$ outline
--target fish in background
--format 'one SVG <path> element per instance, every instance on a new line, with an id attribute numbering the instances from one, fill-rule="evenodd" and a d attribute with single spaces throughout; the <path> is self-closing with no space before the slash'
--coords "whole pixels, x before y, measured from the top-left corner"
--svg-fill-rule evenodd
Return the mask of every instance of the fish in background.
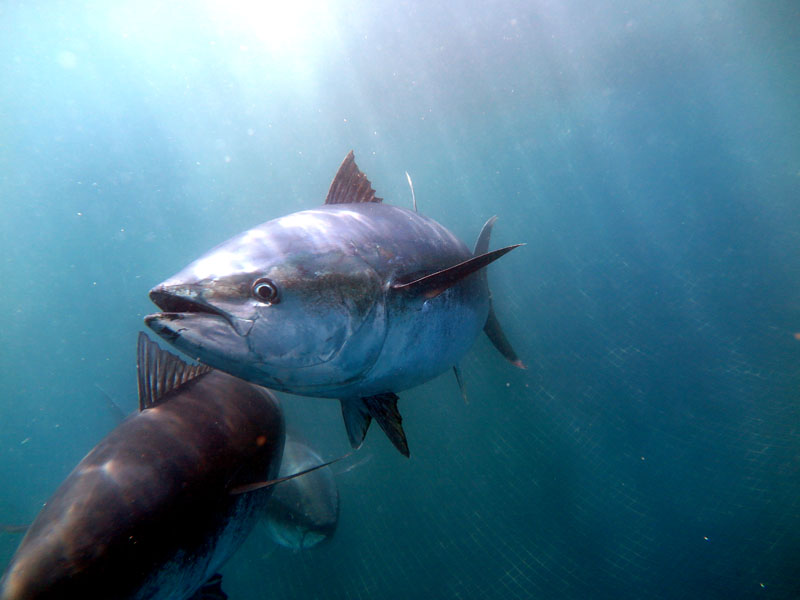
<path id="1" fill-rule="evenodd" d="M 329 466 L 325 467 L 276 485 L 267 504 L 267 525 L 272 539 L 282 546 L 296 550 L 308 549 L 330 538 L 336 530 L 339 514 L 339 494 L 334 475 Z M 309 447 L 287 436 L 279 476 L 283 477 L 306 470 L 322 463 L 322 459 Z"/>
<path id="2" fill-rule="evenodd" d="M 272 488 L 269 482 L 278 474 L 285 439 L 283 414 L 272 393 L 205 366 L 191 366 L 161 349 L 140 333 L 138 350 L 139 412 L 126 419 L 95 446 L 62 483 L 33 522 L 0 581 L 0 600 L 79 599 L 226 599 L 216 572 L 238 547 L 264 513 Z"/>
<path id="3" fill-rule="evenodd" d="M 145 317 L 145 323 L 166 341 L 198 361 L 254 383 L 293 394 L 339 399 L 350 444 L 358 448 L 374 418 L 401 454 L 410 456 L 395 393 L 419 385 L 452 368 L 464 393 L 457 365 L 483 328 L 497 349 L 514 365 L 523 367 L 494 314 L 485 267 L 520 244 L 492 251 L 488 249 L 494 217 L 484 225 L 473 252 L 444 226 L 411 210 L 383 204 L 349 152 L 330 186 L 325 205 L 268 221 L 221 244 L 151 290 L 150 297 L 163 312 Z"/>

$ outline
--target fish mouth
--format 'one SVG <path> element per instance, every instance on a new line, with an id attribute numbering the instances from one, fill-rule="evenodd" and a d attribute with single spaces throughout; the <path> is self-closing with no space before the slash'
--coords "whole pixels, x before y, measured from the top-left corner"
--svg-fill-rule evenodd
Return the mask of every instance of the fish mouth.
<path id="1" fill-rule="evenodd" d="M 155 329 L 151 324 L 156 323 L 172 322 L 185 319 L 219 318 L 223 320 L 240 336 L 247 337 L 255 321 L 239 318 L 213 306 L 203 299 L 201 293 L 189 286 L 171 287 L 158 286 L 149 292 L 149 297 L 163 312 L 149 315 L 145 317 L 145 324 Z"/>
<path id="2" fill-rule="evenodd" d="M 149 296 L 152 302 L 158 306 L 165 313 L 205 313 L 220 316 L 227 319 L 227 315 L 209 305 L 195 299 L 197 294 L 193 297 L 157 288 L 149 291 Z"/>

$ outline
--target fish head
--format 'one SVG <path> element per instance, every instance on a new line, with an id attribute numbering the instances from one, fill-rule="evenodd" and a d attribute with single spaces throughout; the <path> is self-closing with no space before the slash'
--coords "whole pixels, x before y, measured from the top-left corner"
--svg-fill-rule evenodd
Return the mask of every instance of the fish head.
<path id="1" fill-rule="evenodd" d="M 325 395 L 331 384 L 355 378 L 377 358 L 385 335 L 384 286 L 374 269 L 344 244 L 323 244 L 311 237 L 268 222 L 219 246 L 151 290 L 150 297 L 164 312 L 146 317 L 145 323 L 162 337 L 189 356 L 213 367 L 250 381 L 280 390 L 311 395 Z"/>

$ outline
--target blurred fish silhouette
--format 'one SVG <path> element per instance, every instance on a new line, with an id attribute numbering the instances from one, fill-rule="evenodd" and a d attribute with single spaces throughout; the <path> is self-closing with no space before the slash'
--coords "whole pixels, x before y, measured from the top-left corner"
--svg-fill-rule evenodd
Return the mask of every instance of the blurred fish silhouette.
<path id="1" fill-rule="evenodd" d="M 296 550 L 308 549 L 330 538 L 336 530 L 339 514 L 339 494 L 333 473 L 329 466 L 292 479 L 274 487 L 272 495 L 267 505 L 267 524 L 273 540 L 280 545 Z M 286 476 L 306 470 L 322 463 L 322 459 L 309 447 L 292 439 L 287 436 L 279 476 Z"/>

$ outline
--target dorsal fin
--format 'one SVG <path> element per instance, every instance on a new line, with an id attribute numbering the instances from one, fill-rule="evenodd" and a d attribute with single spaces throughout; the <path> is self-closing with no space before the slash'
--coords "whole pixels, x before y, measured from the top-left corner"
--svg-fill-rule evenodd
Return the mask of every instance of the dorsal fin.
<path id="1" fill-rule="evenodd" d="M 491 234 L 494 224 L 497 219 L 497 216 L 493 216 L 486 221 L 477 239 L 474 250 L 474 256 L 487 253 L 489 250 L 489 246 Z"/>
<path id="2" fill-rule="evenodd" d="M 212 371 L 210 367 L 203 365 L 189 365 L 176 356 L 162 349 L 142 332 L 139 332 L 137 348 L 137 368 L 140 411 L 157 406 L 167 394 L 199 376 Z"/>
<path id="3" fill-rule="evenodd" d="M 354 153 L 351 149 L 345 158 L 332 182 L 326 199 L 325 204 L 341 204 L 371 202 L 382 203 L 382 198 L 376 197 L 370 182 L 364 173 L 360 171 L 354 160 Z"/>
<path id="4" fill-rule="evenodd" d="M 407 283 L 393 285 L 392 289 L 403 291 L 429 299 L 434 298 L 469 275 L 485 267 L 492 262 L 522 244 L 517 244 L 475 256 L 451 267 L 425 276 Z"/>

